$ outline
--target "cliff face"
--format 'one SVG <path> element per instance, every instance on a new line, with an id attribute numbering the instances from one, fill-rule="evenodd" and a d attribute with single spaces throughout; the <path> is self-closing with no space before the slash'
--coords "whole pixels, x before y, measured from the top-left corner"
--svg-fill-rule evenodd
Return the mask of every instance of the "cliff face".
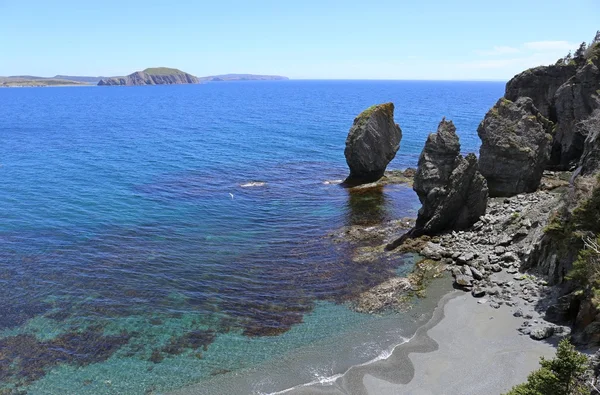
<path id="1" fill-rule="evenodd" d="M 136 72 L 124 77 L 115 77 L 103 79 L 97 84 L 100 86 L 109 86 L 122 85 L 126 86 L 143 85 L 154 85 L 177 84 L 194 84 L 199 83 L 199 79 L 194 76 L 176 69 L 157 68 L 155 69 L 148 69 Z"/>
<path id="2" fill-rule="evenodd" d="M 591 346 L 600 345 L 600 43 L 598 39 L 583 54 L 580 50 L 574 59 L 567 57 L 555 65 L 528 70 L 516 76 L 507 85 L 505 94 L 488 113 L 478 128 L 478 134 L 482 141 L 479 161 L 471 154 L 464 158 L 460 155 L 460 146 L 453 123 L 443 120 L 436 133 L 430 135 L 421 154 L 414 181 L 414 188 L 422 204 L 415 227 L 398 239 L 388 244 L 387 249 L 399 247 L 409 251 L 424 240 L 404 243 L 410 238 L 425 235 L 440 235 L 419 251 L 430 259 L 443 259 L 450 263 L 458 287 L 473 291 L 474 296 L 488 295 L 494 307 L 504 303 L 514 305 L 513 294 L 521 292 L 527 306 L 536 301 L 535 310 L 545 315 L 545 320 L 572 326 L 574 341 Z M 537 284 L 505 285 L 508 292 L 499 292 L 495 286 L 505 271 L 521 282 L 529 277 L 517 273 L 534 272 Z M 538 332 L 530 328 L 520 328 L 538 340 Z M 488 200 L 488 186 L 490 196 L 503 198 Z M 542 298 L 531 298 L 532 291 Z M 548 169 L 569 170 L 558 173 Z"/>
<path id="3" fill-rule="evenodd" d="M 554 112 L 554 96 L 557 90 L 566 82 L 576 74 L 576 65 L 552 65 L 550 66 L 542 66 L 530 69 L 523 72 L 514 77 L 507 83 L 505 93 L 505 98 L 511 101 L 516 101 L 521 97 L 528 97 L 532 99 L 534 105 L 544 117 L 548 118 L 553 121 L 557 121 Z"/>
<path id="4" fill-rule="evenodd" d="M 526 139 L 507 151 L 502 143 L 518 125 L 511 126 L 511 120 L 516 119 L 508 113 L 500 114 L 499 127 L 491 129 L 482 126 L 479 134 L 483 141 L 481 152 L 482 172 L 488 179 L 492 193 L 496 193 L 496 179 L 501 177 L 506 184 L 518 183 L 524 176 L 536 181 L 544 168 L 571 171 L 569 185 L 554 205 L 547 201 L 545 208 L 552 208 L 544 229 L 530 243 L 530 252 L 524 255 L 520 270 L 536 272 L 544 277 L 560 297 L 545 308 L 547 320 L 572 326 L 574 330 L 573 337 L 579 343 L 590 345 L 600 345 L 600 308 L 597 297 L 600 285 L 600 279 L 596 273 L 599 257 L 590 256 L 586 244 L 598 239 L 600 232 L 600 42 L 595 42 L 586 52 L 567 62 L 551 66 L 534 68 L 517 75 L 506 86 L 506 100 L 528 101 L 537 107 L 542 115 L 548 117 L 552 122 L 550 156 L 545 165 L 543 159 L 547 155 L 548 145 L 544 144 L 538 127 L 522 129 L 522 134 Z M 530 162 L 522 161 L 521 170 L 516 166 L 496 172 L 488 172 L 487 164 L 503 167 L 519 158 L 523 147 L 531 151 Z M 504 195 L 509 196 L 522 192 L 528 192 L 537 187 L 532 183 L 529 189 L 516 188 Z M 490 133 L 495 137 L 486 143 Z M 537 141 L 541 144 L 527 144 Z M 533 160 L 536 155 L 540 160 Z"/>
<path id="5" fill-rule="evenodd" d="M 506 99 L 514 101 L 521 97 L 528 97 L 532 99 L 534 105 L 544 117 L 549 118 L 556 126 L 552 144 L 551 155 L 547 165 L 548 169 L 565 170 L 577 167 L 585 151 L 586 139 L 594 134 L 595 121 L 589 121 L 600 107 L 600 43 L 595 43 L 587 50 L 587 56 L 572 60 L 567 64 L 559 64 L 548 66 L 543 66 L 528 70 L 516 76 L 507 83 L 505 95 Z"/>

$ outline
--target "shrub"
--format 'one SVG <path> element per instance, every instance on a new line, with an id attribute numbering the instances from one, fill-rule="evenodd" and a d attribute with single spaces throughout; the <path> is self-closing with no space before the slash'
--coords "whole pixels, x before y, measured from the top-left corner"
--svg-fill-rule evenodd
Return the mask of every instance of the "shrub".
<path id="1" fill-rule="evenodd" d="M 589 391 L 584 384 L 584 375 L 587 368 L 587 359 L 585 355 L 580 354 L 568 340 L 564 339 L 559 344 L 555 359 L 546 360 L 543 356 L 540 361 L 541 368 L 531 373 L 528 377 L 527 382 L 514 387 L 505 395 L 570 395 L 589 394 Z"/>

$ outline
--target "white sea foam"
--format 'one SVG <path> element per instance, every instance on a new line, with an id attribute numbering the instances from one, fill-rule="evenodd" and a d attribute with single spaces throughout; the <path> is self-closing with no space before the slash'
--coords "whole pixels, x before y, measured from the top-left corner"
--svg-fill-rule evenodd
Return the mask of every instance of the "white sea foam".
<path id="1" fill-rule="evenodd" d="M 344 181 L 340 179 L 341 180 L 327 180 L 323 181 L 323 184 L 328 185 L 335 185 L 340 184 Z"/>
<path id="2" fill-rule="evenodd" d="M 323 376 L 315 373 L 316 379 L 310 382 L 292 387 L 287 389 L 275 392 L 269 393 L 262 393 L 259 395 L 275 395 L 284 394 L 292 391 L 299 388 L 312 386 L 313 385 L 322 384 L 320 385 L 332 384 L 338 379 L 344 376 L 348 371 L 354 367 L 361 366 L 365 366 L 381 360 L 385 360 L 391 356 L 396 348 L 397 347 L 412 340 L 415 335 L 413 335 L 410 339 L 402 338 L 402 342 L 396 345 L 390 350 L 384 350 L 378 355 L 374 358 L 368 361 L 361 364 L 355 365 L 350 368 L 343 373 L 333 375 L 329 376 Z"/>
<path id="3" fill-rule="evenodd" d="M 240 185 L 240 187 L 245 187 L 243 188 L 250 187 L 258 187 L 266 185 L 266 182 L 261 182 L 255 181 L 257 182 L 251 182 L 245 183 Z"/>

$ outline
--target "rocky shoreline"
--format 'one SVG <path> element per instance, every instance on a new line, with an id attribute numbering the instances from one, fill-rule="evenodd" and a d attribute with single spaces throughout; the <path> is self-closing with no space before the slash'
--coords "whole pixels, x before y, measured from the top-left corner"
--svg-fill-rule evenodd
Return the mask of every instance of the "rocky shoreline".
<path id="1" fill-rule="evenodd" d="M 485 215 L 469 229 L 443 235 L 426 243 L 419 253 L 427 258 L 442 262 L 453 275 L 456 287 L 472 294 L 482 304 L 486 303 L 492 308 L 499 308 L 502 304 L 511 307 L 514 317 L 522 317 L 523 321 L 520 332 L 536 340 L 542 340 L 553 335 L 563 337 L 570 334 L 570 328 L 566 326 L 556 325 L 546 321 L 547 309 L 557 303 L 558 295 L 557 291 L 543 274 L 534 271 L 526 273 L 526 268 L 531 266 L 531 259 L 543 236 L 552 211 L 559 203 L 561 194 L 557 191 L 537 191 L 529 194 L 522 194 L 509 198 L 497 198 L 490 201 Z"/>
<path id="2" fill-rule="evenodd" d="M 583 44 L 575 57 L 567 56 L 555 64 L 524 71 L 507 83 L 505 94 L 488 112 L 476 131 L 482 142 L 478 158 L 473 152 L 463 156 L 459 139 L 452 121 L 443 118 L 436 132 L 429 135 L 420 156 L 412 185 L 422 205 L 413 224 L 408 230 L 398 228 L 412 222 L 404 218 L 395 224 L 384 224 L 378 229 L 349 230 L 344 236 L 359 242 L 355 254 L 359 263 L 392 258 L 393 254 L 411 252 L 426 258 L 415 265 L 415 271 L 405 279 L 394 278 L 360 295 L 354 307 L 362 312 L 380 312 L 388 308 L 398 308 L 406 294 L 419 294 L 426 286 L 428 275 L 437 276 L 444 268 L 453 274 L 455 287 L 469 292 L 483 304 L 496 308 L 505 305 L 513 309 L 516 317 L 524 317 L 520 332 L 538 340 L 552 336 L 569 337 L 582 347 L 600 346 L 600 236 L 600 162 L 598 158 L 600 134 L 600 33 L 589 47 Z M 398 150 L 402 134 L 389 131 L 400 128 L 393 119 L 393 104 L 387 103 L 367 109 L 357 117 L 348 135 L 345 154 L 350 170 L 349 178 L 360 183 L 371 182 L 381 175 Z M 375 243 L 383 237 L 387 238 L 385 245 Z M 394 237 L 386 237 L 395 230 L 400 232 Z M 586 252 L 589 245 L 597 249 Z"/>
<path id="3" fill-rule="evenodd" d="M 533 271 L 526 273 L 527 269 L 535 266 L 533 261 L 553 212 L 560 204 L 562 195 L 568 190 L 568 172 L 545 172 L 539 191 L 521 194 L 508 198 L 489 198 L 485 214 L 472 227 L 435 236 L 424 236 L 406 240 L 400 248 L 386 251 L 386 246 L 397 238 L 398 234 L 407 232 L 415 226 L 415 218 L 403 218 L 376 225 L 358 225 L 345 227 L 327 236 L 335 243 L 349 243 L 354 246 L 353 261 L 367 263 L 383 259 L 394 259 L 403 254 L 414 253 L 416 264 L 410 275 L 394 277 L 360 294 L 350 305 L 354 310 L 366 313 L 380 313 L 390 310 L 409 310 L 411 298 L 425 293 L 428 282 L 431 278 L 443 277 L 445 271 L 454 278 L 455 288 L 468 292 L 481 303 L 495 309 L 503 305 L 511 308 L 515 317 L 519 317 L 523 320 L 520 332 L 537 340 L 551 337 L 560 338 L 570 334 L 570 327 L 552 323 L 546 320 L 547 312 L 550 307 L 550 320 L 558 302 L 559 292 L 544 274 Z M 390 177 L 380 182 L 355 188 L 377 187 L 390 184 L 405 184 L 408 188 L 412 183 L 413 168 L 403 172 L 394 172 L 397 178 Z"/>

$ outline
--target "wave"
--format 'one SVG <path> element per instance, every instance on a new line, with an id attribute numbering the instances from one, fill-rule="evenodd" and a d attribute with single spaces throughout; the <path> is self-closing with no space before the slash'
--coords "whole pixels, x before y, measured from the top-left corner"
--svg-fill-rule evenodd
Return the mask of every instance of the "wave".
<path id="1" fill-rule="evenodd" d="M 327 376 L 316 374 L 314 375 L 318 378 L 310 382 L 298 385 L 279 391 L 268 393 L 260 393 L 260 395 L 278 395 L 288 393 L 297 389 L 317 385 L 325 385 L 329 384 L 332 385 L 338 379 L 342 377 L 350 370 L 356 367 L 362 367 L 376 362 L 382 360 L 388 359 L 393 353 L 396 348 L 412 340 L 416 334 L 409 338 L 401 337 L 402 341 L 394 346 L 391 350 L 385 350 L 372 359 L 363 363 L 351 366 L 345 372 Z"/>
<path id="2" fill-rule="evenodd" d="M 261 182 L 258 181 L 254 182 L 250 182 L 242 184 L 240 184 L 240 187 L 246 188 L 247 187 L 258 187 L 265 186 L 266 184 L 266 182 Z"/>

